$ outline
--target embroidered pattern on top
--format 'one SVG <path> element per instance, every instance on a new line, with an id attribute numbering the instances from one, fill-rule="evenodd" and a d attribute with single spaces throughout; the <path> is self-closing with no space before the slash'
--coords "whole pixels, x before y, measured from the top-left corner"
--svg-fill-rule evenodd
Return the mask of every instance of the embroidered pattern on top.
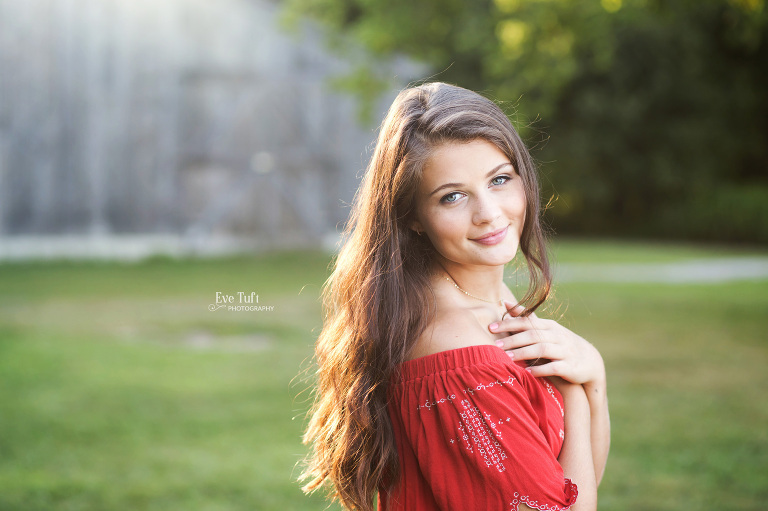
<path id="1" fill-rule="evenodd" d="M 506 471 L 503 460 L 507 459 L 507 454 L 502 448 L 498 440 L 502 435 L 489 413 L 482 414 L 479 408 L 466 399 L 460 401 L 464 411 L 459 414 L 461 418 L 458 428 L 465 443 L 464 447 L 471 453 L 476 452 L 482 458 L 487 468 L 493 467 L 500 472 Z"/>
<path id="2" fill-rule="evenodd" d="M 453 445 L 460 445 L 470 453 L 477 454 L 488 468 L 492 467 L 501 472 L 506 470 L 503 461 L 509 457 L 498 441 L 504 437 L 499 427 L 510 421 L 510 417 L 496 420 L 489 412 L 483 412 L 467 398 L 463 398 L 459 395 L 460 408 L 455 407 L 460 417 L 457 429 L 458 433 L 457 438 L 447 439 Z M 510 386 L 514 384 L 516 378 L 510 375 L 507 380 L 503 381 L 498 380 L 487 383 L 481 383 L 476 386 L 465 388 L 462 392 L 467 396 L 496 387 L 500 388 L 506 385 Z M 425 410 L 430 411 L 434 407 L 457 400 L 456 393 L 418 405 L 417 411 Z"/>
<path id="3" fill-rule="evenodd" d="M 468 387 L 462 391 L 466 394 L 472 394 L 476 391 L 486 390 L 495 386 L 502 386 L 505 384 L 512 385 L 516 379 L 511 375 L 507 380 L 503 382 L 498 380 L 485 384 L 480 384 L 473 388 Z M 418 405 L 417 411 L 427 408 L 428 410 L 437 405 L 452 401 L 456 399 L 456 394 L 451 394 L 451 395 L 431 401 L 427 401 L 423 404 Z"/>
<path id="4" fill-rule="evenodd" d="M 524 503 L 530 508 L 542 511 L 565 511 L 571 508 L 578 495 L 578 490 L 576 485 L 569 479 L 565 477 L 566 492 L 568 504 L 564 507 L 554 504 L 550 505 L 546 504 L 540 504 L 529 496 L 521 495 L 516 491 L 513 495 L 513 501 L 508 505 L 512 506 L 511 511 L 519 511 L 519 504 Z"/>
<path id="5" fill-rule="evenodd" d="M 534 500 L 527 496 L 520 495 L 515 491 L 514 497 L 510 505 L 512 506 L 511 511 L 518 511 L 520 502 L 531 508 L 540 511 L 565 511 L 570 509 L 571 505 L 564 507 L 555 504 L 551 505 L 545 504 L 539 504 L 538 501 Z"/>
<path id="6" fill-rule="evenodd" d="M 561 412 L 561 414 L 564 418 L 564 409 L 555 395 L 554 390 L 548 381 L 544 380 L 543 381 L 544 383 L 547 388 L 548 393 L 550 394 L 557 404 Z"/>
<path id="7" fill-rule="evenodd" d="M 509 458 L 497 439 L 503 439 L 503 433 L 499 427 L 510 421 L 509 417 L 496 421 L 488 412 L 483 412 L 468 399 L 464 398 L 458 402 L 463 410 L 456 409 L 460 416 L 457 438 L 452 438 L 447 441 L 456 446 L 460 445 L 470 453 L 476 453 L 481 456 L 487 468 L 493 467 L 500 472 L 506 471 L 503 461 Z M 565 507 L 553 504 L 540 503 L 529 496 L 514 492 L 510 511 L 518 511 L 520 502 L 531 508 L 540 511 L 565 511 L 571 508 L 570 504 Z M 510 376 L 503 382 L 498 380 L 485 384 L 465 388 L 462 392 L 466 395 L 473 395 L 477 392 L 506 385 L 513 385 L 515 380 L 514 376 Z M 452 402 L 457 399 L 457 394 L 452 394 L 419 404 L 416 411 L 429 410 L 442 404 Z M 551 386 L 547 381 L 543 380 L 548 392 L 556 402 L 563 416 L 564 411 Z M 564 438 L 564 432 L 560 429 L 560 438 Z M 566 483 L 570 485 L 570 481 L 566 479 Z M 573 490 L 575 494 L 575 484 Z"/>

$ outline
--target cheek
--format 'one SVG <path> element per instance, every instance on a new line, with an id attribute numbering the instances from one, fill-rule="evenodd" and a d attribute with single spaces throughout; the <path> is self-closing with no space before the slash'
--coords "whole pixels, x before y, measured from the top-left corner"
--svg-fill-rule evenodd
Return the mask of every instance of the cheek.
<path id="1" fill-rule="evenodd" d="M 510 202 L 513 206 L 512 210 L 515 216 L 519 217 L 524 221 L 526 213 L 526 206 L 527 206 L 525 193 L 521 185 L 515 190 L 514 197 L 511 198 Z"/>
<path id="2" fill-rule="evenodd" d="M 434 210 L 426 213 L 429 215 L 429 228 L 435 237 L 434 241 L 440 242 L 442 240 L 453 238 L 461 234 L 462 230 L 462 223 L 455 213 L 445 210 Z"/>
<path id="3" fill-rule="evenodd" d="M 525 223 L 524 222 L 526 215 L 526 205 L 524 197 L 523 196 L 516 204 L 515 212 L 517 216 L 521 219 L 521 223 Z"/>

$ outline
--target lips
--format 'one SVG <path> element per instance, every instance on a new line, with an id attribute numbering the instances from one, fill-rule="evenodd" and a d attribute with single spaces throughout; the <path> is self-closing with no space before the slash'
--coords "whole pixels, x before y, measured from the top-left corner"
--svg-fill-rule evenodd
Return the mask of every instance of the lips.
<path id="1" fill-rule="evenodd" d="M 473 240 L 478 241 L 490 238 L 494 236 L 497 236 L 503 232 L 508 228 L 504 227 L 503 227 L 497 231 L 489 232 L 489 233 L 479 237 L 480 238 L 472 238 Z"/>
<path id="2" fill-rule="evenodd" d="M 494 245 L 504 239 L 507 234 L 507 230 L 510 226 L 506 226 L 496 231 L 490 232 L 478 238 L 473 238 L 472 241 L 476 241 L 485 245 Z"/>

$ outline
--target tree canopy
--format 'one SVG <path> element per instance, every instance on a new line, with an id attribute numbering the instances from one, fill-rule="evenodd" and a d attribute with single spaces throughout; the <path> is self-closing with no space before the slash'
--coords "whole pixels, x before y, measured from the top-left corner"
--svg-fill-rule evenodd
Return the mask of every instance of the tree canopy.
<path id="1" fill-rule="evenodd" d="M 545 203 L 553 197 L 546 217 L 558 232 L 768 242 L 768 15 L 763 0 L 387 0 L 285 0 L 286 17 L 311 16 L 330 27 L 329 45 L 344 53 L 343 37 L 350 37 L 381 58 L 399 53 L 429 64 L 434 74 L 429 77 L 478 91 L 501 103 L 532 148 L 541 168 Z M 372 61 L 363 61 L 341 81 L 365 103 L 370 103 L 390 79 Z"/>

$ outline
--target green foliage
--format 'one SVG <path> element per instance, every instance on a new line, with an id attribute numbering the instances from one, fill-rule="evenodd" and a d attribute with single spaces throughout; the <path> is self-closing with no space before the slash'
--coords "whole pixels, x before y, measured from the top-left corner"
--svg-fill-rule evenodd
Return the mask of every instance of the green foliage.
<path id="1" fill-rule="evenodd" d="M 388 87 L 390 81 L 385 77 L 380 75 L 377 69 L 370 66 L 365 66 L 354 69 L 352 72 L 341 76 L 335 77 L 330 80 L 330 85 L 335 91 L 345 92 L 357 95 L 361 100 L 358 111 L 358 121 L 362 124 L 371 124 L 374 120 L 373 106 L 375 102 Z"/>
<path id="2" fill-rule="evenodd" d="M 768 11 L 763 0 L 610 0 L 575 2 L 568 0 L 486 0 L 413 2 L 404 0 L 286 0 L 286 13 L 310 15 L 328 24 L 336 38 L 345 33 L 377 55 L 405 54 L 430 65 L 434 73 L 430 79 L 447 81 L 485 93 L 496 100 L 516 106 L 511 118 L 533 147 L 542 166 L 545 197 L 556 198 L 546 218 L 559 232 L 648 234 L 668 218 L 670 210 L 697 204 L 698 198 L 726 184 L 733 190 L 768 185 L 768 65 Z M 372 84 L 387 75 L 366 61 L 347 79 L 348 88 L 370 105 L 378 91 Z M 675 221 L 675 236 L 700 237 L 700 229 Z M 741 223 L 739 238 L 766 243 L 766 237 Z M 689 210 L 684 215 L 693 219 L 703 216 Z"/>
<path id="3" fill-rule="evenodd" d="M 563 199 L 551 211 L 552 221 L 564 230 L 618 233 L 621 228 L 644 234 L 653 233 L 702 238 L 701 224 L 725 210 L 705 212 L 713 195 L 722 196 L 722 188 L 747 191 L 750 185 L 767 184 L 768 147 L 764 142 L 768 133 L 768 105 L 762 92 L 768 84 L 768 75 L 759 61 L 768 59 L 765 37 L 756 50 L 754 40 L 734 33 L 744 24 L 759 21 L 720 2 L 674 3 L 637 11 L 632 17 L 616 17 L 614 55 L 612 69 L 602 70 L 585 64 L 558 102 L 557 112 L 552 121 L 552 142 L 543 152 L 542 158 L 555 161 L 550 179 Z M 738 215 L 722 217 L 717 224 L 730 224 L 740 234 L 730 235 L 734 229 L 713 231 L 705 237 L 712 239 L 768 242 L 764 234 Z M 687 221 L 670 221 L 670 212 Z"/>
<path id="4" fill-rule="evenodd" d="M 685 230 L 693 237 L 702 240 L 719 240 L 733 242 L 753 242 L 758 241 L 768 245 L 768 186 L 744 186 L 728 185 L 707 190 L 699 196 L 690 198 L 685 202 L 673 205 L 656 216 L 658 220 L 654 225 L 661 234 L 671 237 L 676 233 Z"/>

